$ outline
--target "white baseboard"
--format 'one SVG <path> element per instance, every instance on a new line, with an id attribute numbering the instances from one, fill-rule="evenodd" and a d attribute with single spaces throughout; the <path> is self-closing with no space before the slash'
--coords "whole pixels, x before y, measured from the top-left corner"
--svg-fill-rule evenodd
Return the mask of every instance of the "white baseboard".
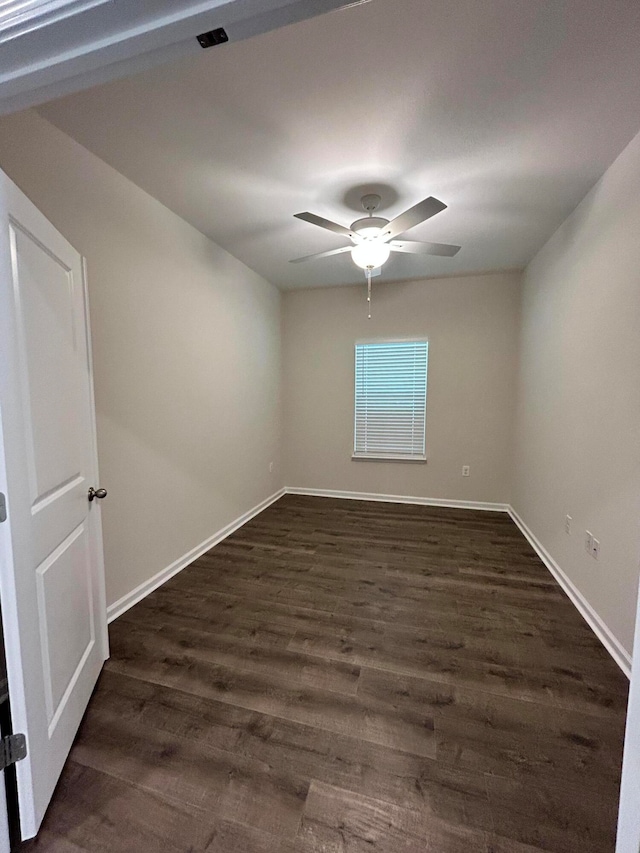
<path id="1" fill-rule="evenodd" d="M 605 647 L 627 678 L 631 678 L 631 668 L 632 660 L 631 656 L 582 594 L 512 507 L 509 507 L 509 514 L 538 555 L 593 631 Z"/>
<path id="2" fill-rule="evenodd" d="M 486 502 L 441 499 L 413 496 L 389 495 L 384 494 L 315 489 L 292 487 L 286 487 L 284 491 L 288 494 L 358 500 L 409 504 L 488 511 L 509 512 L 509 504 Z"/>
<path id="3" fill-rule="evenodd" d="M 285 494 L 284 487 L 218 531 L 200 544 L 116 601 L 107 607 L 107 616 L 108 622 L 113 621 L 195 560 L 257 515 Z"/>

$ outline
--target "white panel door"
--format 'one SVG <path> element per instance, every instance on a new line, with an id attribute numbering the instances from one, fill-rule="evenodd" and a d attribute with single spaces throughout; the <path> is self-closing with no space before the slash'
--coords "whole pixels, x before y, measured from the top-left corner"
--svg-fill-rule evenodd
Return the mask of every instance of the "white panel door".
<path id="1" fill-rule="evenodd" d="M 82 258 L 4 174 L 0 172 L 0 489 L 7 497 L 8 518 L 0 527 L 0 594 L 5 631 L 7 663 L 14 730 L 27 735 L 28 757 L 17 765 L 22 836 L 29 839 L 37 832 L 108 650 L 99 500 L 88 501 L 88 488 L 98 488 L 86 289 Z"/>

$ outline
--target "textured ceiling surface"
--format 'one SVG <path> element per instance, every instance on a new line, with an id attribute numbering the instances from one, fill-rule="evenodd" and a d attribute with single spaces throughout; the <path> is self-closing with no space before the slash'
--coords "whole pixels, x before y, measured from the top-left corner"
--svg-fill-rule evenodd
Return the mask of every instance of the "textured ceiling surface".
<path id="1" fill-rule="evenodd" d="M 347 253 L 302 265 L 289 265 L 288 259 L 344 245 L 341 237 L 293 218 L 294 213 L 308 210 L 347 225 L 359 216 L 358 199 L 365 190 L 378 190 L 383 198 L 380 214 L 390 218 L 430 194 L 444 200 L 449 209 L 407 233 L 407 238 L 461 244 L 456 258 L 394 255 L 382 271 L 386 281 L 524 267 L 640 128 L 640 2 L 627 0 L 374 0 L 241 42 L 203 51 L 200 55 L 47 104 L 39 112 L 271 282 L 283 288 L 347 284 L 364 280 Z"/>

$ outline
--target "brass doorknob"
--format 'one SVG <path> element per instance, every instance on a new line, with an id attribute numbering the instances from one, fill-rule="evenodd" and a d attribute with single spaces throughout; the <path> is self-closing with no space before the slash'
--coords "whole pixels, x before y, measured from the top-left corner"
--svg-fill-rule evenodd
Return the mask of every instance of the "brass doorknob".
<path id="1" fill-rule="evenodd" d="M 90 486 L 88 493 L 88 499 L 90 502 L 94 500 L 94 498 L 102 499 L 107 496 L 107 490 L 103 488 L 98 488 L 97 490 Z"/>

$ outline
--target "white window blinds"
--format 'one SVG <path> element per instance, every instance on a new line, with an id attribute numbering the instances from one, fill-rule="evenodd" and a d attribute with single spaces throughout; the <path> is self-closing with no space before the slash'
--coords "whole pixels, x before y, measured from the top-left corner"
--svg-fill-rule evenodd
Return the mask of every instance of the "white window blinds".
<path id="1" fill-rule="evenodd" d="M 354 456 L 425 460 L 425 437 L 428 343 L 423 341 L 355 344 L 355 419 Z"/>

